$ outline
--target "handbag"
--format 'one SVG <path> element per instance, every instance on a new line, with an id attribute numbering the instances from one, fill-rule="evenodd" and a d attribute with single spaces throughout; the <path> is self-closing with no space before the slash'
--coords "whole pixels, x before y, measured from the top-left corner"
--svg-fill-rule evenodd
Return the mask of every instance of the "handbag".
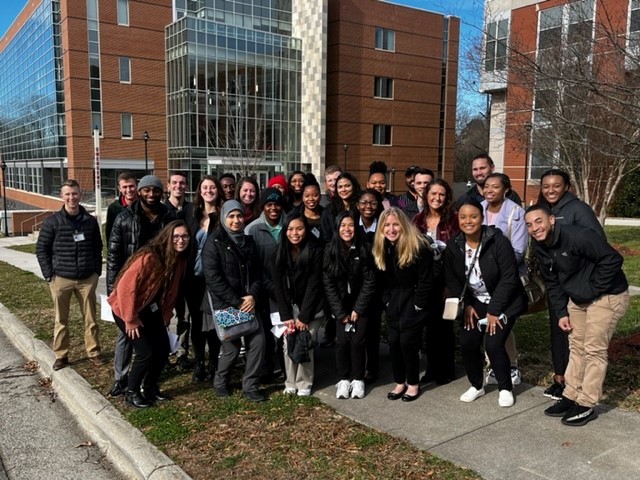
<path id="1" fill-rule="evenodd" d="M 213 310 L 212 301 L 209 291 L 207 293 L 208 299 L 213 316 L 216 332 L 221 342 L 229 342 L 254 333 L 260 328 L 260 326 L 255 314 L 251 312 L 243 312 L 234 307 L 228 307 L 224 309 Z"/>
<path id="2" fill-rule="evenodd" d="M 443 319 L 448 320 L 454 320 L 462 315 L 464 307 L 464 299 L 471 273 L 472 272 L 481 247 L 481 242 L 477 248 L 469 268 L 463 288 L 460 297 L 449 297 L 445 299 L 445 307 L 443 313 Z"/>

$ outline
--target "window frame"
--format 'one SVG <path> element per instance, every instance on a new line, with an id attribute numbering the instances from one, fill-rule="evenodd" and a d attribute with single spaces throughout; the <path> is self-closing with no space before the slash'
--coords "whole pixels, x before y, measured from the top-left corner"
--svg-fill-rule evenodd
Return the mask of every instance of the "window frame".
<path id="1" fill-rule="evenodd" d="M 392 125 L 384 124 L 373 124 L 373 134 L 372 145 L 377 146 L 393 146 L 393 136 L 392 134 L 393 130 Z"/>
<path id="2" fill-rule="evenodd" d="M 130 84 L 132 83 L 131 76 L 131 58 L 127 56 L 118 56 L 119 78 L 119 83 Z M 128 79 L 123 79 L 123 61 L 126 61 L 126 72 Z"/>
<path id="3" fill-rule="evenodd" d="M 120 130 L 121 139 L 129 140 L 133 139 L 133 115 L 128 112 L 124 112 L 120 114 Z M 126 135 L 125 128 L 127 122 L 129 129 L 129 135 Z"/>
<path id="4" fill-rule="evenodd" d="M 129 0 L 116 0 L 116 12 L 117 24 L 121 26 L 130 26 L 129 9 Z M 121 9 L 124 7 L 124 10 Z"/>
<path id="5" fill-rule="evenodd" d="M 374 37 L 374 45 L 376 50 L 392 52 L 395 52 L 395 30 L 390 29 L 382 27 L 376 27 Z"/>
<path id="6" fill-rule="evenodd" d="M 374 92 L 373 97 L 379 99 L 388 99 L 392 100 L 394 97 L 394 79 L 390 77 L 382 76 L 374 76 Z"/>

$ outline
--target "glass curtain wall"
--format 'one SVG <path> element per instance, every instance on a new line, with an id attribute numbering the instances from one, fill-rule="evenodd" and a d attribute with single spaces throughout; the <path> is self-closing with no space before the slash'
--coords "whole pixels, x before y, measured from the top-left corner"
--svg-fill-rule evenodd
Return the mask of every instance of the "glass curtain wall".
<path id="1" fill-rule="evenodd" d="M 63 87 L 60 28 L 60 6 L 58 0 L 43 0 L 0 54 L 0 135 L 0 150 L 7 165 L 7 186 L 45 194 L 57 194 L 59 184 L 58 179 L 65 176 L 66 142 L 66 131 Z"/>
<path id="2" fill-rule="evenodd" d="M 169 170 L 191 171 L 190 185 L 195 185 L 202 173 L 232 171 L 240 175 L 277 171 L 291 171 L 300 165 L 301 107 L 301 40 L 280 34 L 291 30 L 290 1 L 255 0 L 214 2 L 200 1 L 201 10 L 192 11 L 166 29 L 167 70 Z M 288 14 L 275 8 L 276 4 L 290 8 Z M 266 20 L 272 33 L 265 30 Z M 280 21 L 284 16 L 289 22 Z"/>

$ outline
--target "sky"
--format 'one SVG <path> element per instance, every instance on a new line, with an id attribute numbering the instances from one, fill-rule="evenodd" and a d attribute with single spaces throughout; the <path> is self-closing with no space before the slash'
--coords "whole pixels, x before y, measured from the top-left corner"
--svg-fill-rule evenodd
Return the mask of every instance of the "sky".
<path id="1" fill-rule="evenodd" d="M 473 37 L 481 31 L 482 24 L 483 0 L 387 0 L 392 3 L 401 4 L 441 13 L 458 16 L 461 20 L 460 47 L 460 55 Z M 0 0 L 1 4 L 0 17 L 0 37 L 4 34 L 11 23 L 29 0 Z M 482 110 L 485 101 L 483 95 L 475 95 L 469 91 L 462 92 L 459 97 L 462 101 L 478 105 L 478 109 Z"/>

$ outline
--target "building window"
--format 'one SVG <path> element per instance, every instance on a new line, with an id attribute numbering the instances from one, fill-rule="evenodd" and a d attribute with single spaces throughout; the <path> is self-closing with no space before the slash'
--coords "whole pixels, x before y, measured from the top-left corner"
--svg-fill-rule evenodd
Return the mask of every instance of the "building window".
<path id="1" fill-rule="evenodd" d="M 487 30 L 485 34 L 485 57 L 484 68 L 485 72 L 492 72 L 498 70 L 504 70 L 506 66 L 509 19 L 502 19 L 502 20 L 491 22 L 487 24 Z"/>
<path id="2" fill-rule="evenodd" d="M 129 57 L 119 57 L 119 81 L 122 83 L 131 83 L 130 58 Z"/>
<path id="3" fill-rule="evenodd" d="M 386 77 L 375 77 L 374 84 L 374 97 L 381 98 L 393 98 L 393 79 Z"/>
<path id="4" fill-rule="evenodd" d="M 373 127 L 373 145 L 391 145 L 392 133 L 392 126 L 388 125 L 379 124 L 375 124 Z"/>
<path id="5" fill-rule="evenodd" d="M 640 0 L 632 0 L 630 3 L 629 22 L 628 45 L 629 55 L 637 56 L 640 51 Z"/>
<path id="6" fill-rule="evenodd" d="M 129 139 L 132 138 L 132 115 L 129 113 L 121 113 L 121 138 Z"/>
<path id="7" fill-rule="evenodd" d="M 395 33 L 393 30 L 376 27 L 375 34 L 375 48 L 380 50 L 395 51 Z"/>
<path id="8" fill-rule="evenodd" d="M 117 0 L 117 23 L 120 25 L 129 25 L 129 15 L 128 0 Z"/>

